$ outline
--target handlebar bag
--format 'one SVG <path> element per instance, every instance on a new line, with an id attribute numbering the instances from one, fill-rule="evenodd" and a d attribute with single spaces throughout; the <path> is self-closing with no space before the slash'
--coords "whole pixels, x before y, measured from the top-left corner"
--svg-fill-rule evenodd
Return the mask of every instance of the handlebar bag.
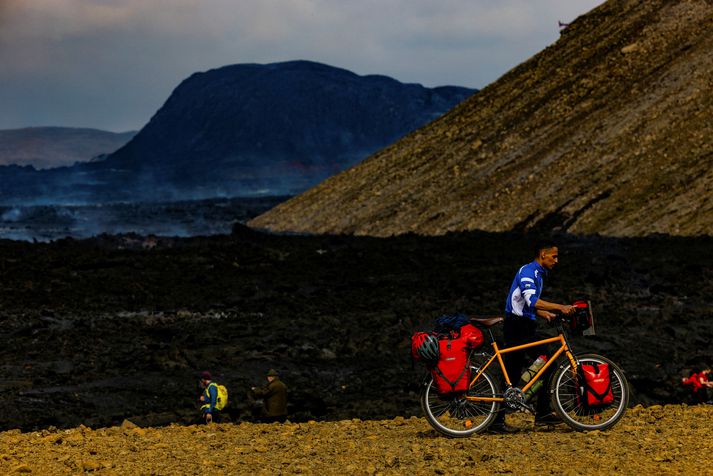
<path id="1" fill-rule="evenodd" d="M 575 312 L 569 317 L 570 321 L 570 331 L 575 335 L 582 335 L 582 332 L 588 330 L 592 325 L 592 316 L 587 302 L 583 301 L 576 301 L 572 304 L 575 308 Z"/>
<path id="2" fill-rule="evenodd" d="M 580 365 L 579 369 L 580 377 L 580 391 L 582 402 L 586 407 L 593 408 L 601 407 L 613 403 L 614 398 L 611 386 L 611 379 L 609 365 L 605 363 L 601 364 L 593 362 Z"/>

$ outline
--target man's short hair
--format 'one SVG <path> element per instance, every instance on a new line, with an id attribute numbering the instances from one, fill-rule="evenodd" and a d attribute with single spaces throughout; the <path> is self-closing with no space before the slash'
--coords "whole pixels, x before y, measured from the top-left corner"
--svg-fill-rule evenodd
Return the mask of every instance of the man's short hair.
<path id="1" fill-rule="evenodd" d="M 542 240 L 538 240 L 535 244 L 532 251 L 535 258 L 539 257 L 541 251 L 553 248 L 558 247 L 557 243 L 555 241 L 548 239 L 544 239 Z"/>

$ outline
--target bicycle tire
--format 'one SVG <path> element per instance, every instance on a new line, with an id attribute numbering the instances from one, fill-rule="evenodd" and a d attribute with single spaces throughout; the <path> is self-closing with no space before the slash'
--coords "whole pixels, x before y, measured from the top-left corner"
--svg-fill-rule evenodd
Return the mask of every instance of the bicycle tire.
<path id="1" fill-rule="evenodd" d="M 606 430 L 616 424 L 624 415 L 628 406 L 630 394 L 628 382 L 621 368 L 609 359 L 597 354 L 583 354 L 576 357 L 579 365 L 594 362 L 601 364 L 605 363 L 609 365 L 614 402 L 606 407 L 593 409 L 585 406 L 578 394 L 577 376 L 572 372 L 569 360 L 561 364 L 552 378 L 549 390 L 552 406 L 558 416 L 569 426 L 578 431 Z"/>
<path id="2" fill-rule="evenodd" d="M 471 396 L 494 397 L 499 395 L 499 388 L 496 381 L 486 370 L 465 394 L 445 396 L 438 395 L 433 384 L 433 378 L 428 379 L 421 394 L 421 406 L 428 422 L 435 430 L 446 436 L 457 438 L 467 437 L 473 434 L 481 432 L 488 428 L 495 419 L 499 406 L 499 402 L 476 402 L 465 399 L 465 395 Z M 473 375 L 479 370 L 475 367 L 471 367 Z"/>

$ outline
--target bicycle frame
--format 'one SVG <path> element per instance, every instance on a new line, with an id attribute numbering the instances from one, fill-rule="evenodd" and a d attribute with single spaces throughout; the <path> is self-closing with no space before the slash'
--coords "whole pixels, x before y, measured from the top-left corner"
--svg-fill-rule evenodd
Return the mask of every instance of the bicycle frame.
<path id="1" fill-rule="evenodd" d="M 544 366 L 527 383 L 520 391 L 526 392 L 544 373 L 563 352 L 569 360 L 571 364 L 573 371 L 576 372 L 578 364 L 561 329 L 558 336 L 504 349 L 500 349 L 493 338 L 492 343 L 494 353 L 485 365 L 480 368 L 475 376 L 469 384 L 469 389 L 475 383 L 486 369 L 497 359 L 502 370 L 508 388 L 513 386 L 505 367 L 502 356 L 504 354 L 542 345 L 544 344 L 557 343 L 561 344 L 557 351 L 553 353 Z M 503 402 L 506 400 L 502 397 L 487 397 L 465 396 L 466 400 L 486 402 Z"/>

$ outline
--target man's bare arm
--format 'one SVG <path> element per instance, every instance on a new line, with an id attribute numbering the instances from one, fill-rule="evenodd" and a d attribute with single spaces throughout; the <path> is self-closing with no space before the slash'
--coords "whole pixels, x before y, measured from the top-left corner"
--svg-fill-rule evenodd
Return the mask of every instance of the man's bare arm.
<path id="1" fill-rule="evenodd" d="M 572 313 L 575 309 L 573 306 L 554 303 L 540 299 L 538 299 L 534 306 L 536 310 L 549 311 L 558 311 L 568 315 Z"/>
<path id="2" fill-rule="evenodd" d="M 548 322 L 552 322 L 553 319 L 555 319 L 556 315 L 549 311 L 541 310 L 536 310 L 536 315 L 548 321 Z"/>

